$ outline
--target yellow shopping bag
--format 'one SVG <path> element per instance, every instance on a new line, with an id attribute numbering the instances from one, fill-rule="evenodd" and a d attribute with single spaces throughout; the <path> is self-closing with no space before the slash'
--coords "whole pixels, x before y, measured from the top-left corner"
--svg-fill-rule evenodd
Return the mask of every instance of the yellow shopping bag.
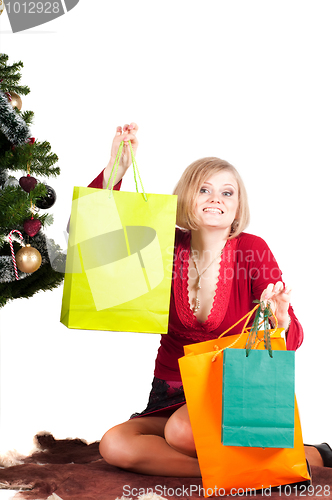
<path id="1" fill-rule="evenodd" d="M 136 181 L 136 193 L 80 187 L 74 187 L 61 316 L 61 322 L 70 328 L 158 333 L 167 333 L 174 243 L 177 197 L 173 195 L 162 195 L 139 193 Z M 132 155 L 135 179 L 139 176 L 134 156 Z M 119 149 L 117 160 L 121 153 Z"/>

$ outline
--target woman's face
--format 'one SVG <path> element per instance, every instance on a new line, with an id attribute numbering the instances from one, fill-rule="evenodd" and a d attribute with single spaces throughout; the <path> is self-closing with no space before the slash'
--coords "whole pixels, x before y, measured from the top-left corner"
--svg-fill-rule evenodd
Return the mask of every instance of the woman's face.
<path id="1" fill-rule="evenodd" d="M 202 185 L 196 201 L 195 214 L 199 221 L 199 227 L 213 227 L 223 229 L 230 228 L 232 223 L 236 217 L 239 202 L 238 197 L 238 185 L 236 180 L 231 172 L 224 170 L 209 177 Z"/>

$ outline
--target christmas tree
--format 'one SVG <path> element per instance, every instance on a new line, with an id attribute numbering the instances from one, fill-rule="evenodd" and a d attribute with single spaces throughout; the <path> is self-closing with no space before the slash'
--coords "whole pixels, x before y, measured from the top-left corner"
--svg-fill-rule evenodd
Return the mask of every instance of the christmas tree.
<path id="1" fill-rule="evenodd" d="M 0 54 L 0 307 L 4 306 L 8 300 L 25 297 L 30 297 L 40 290 L 49 290 L 59 286 L 63 279 L 65 257 L 62 253 L 60 247 L 46 237 L 42 230 L 53 223 L 53 216 L 44 212 L 55 203 L 56 192 L 41 179 L 60 175 L 60 168 L 54 165 L 59 161 L 57 155 L 52 153 L 50 144 L 46 141 L 40 142 L 31 137 L 30 127 L 34 114 L 30 111 L 21 112 L 22 102 L 20 95 L 26 95 L 31 92 L 28 87 L 20 84 L 21 76 L 20 71 L 23 67 L 22 61 L 9 65 L 7 54 Z"/>

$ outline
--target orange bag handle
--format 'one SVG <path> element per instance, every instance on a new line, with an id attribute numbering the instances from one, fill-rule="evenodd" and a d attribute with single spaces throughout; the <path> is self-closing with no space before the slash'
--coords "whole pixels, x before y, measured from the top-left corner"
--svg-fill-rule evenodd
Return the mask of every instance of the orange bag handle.
<path id="1" fill-rule="evenodd" d="M 234 342 L 226 348 L 230 348 L 234 346 L 240 339 L 245 333 L 249 334 L 251 330 L 248 329 L 247 326 L 251 318 L 256 311 L 260 308 L 259 314 L 263 310 L 262 307 L 266 308 L 264 304 L 264 307 L 260 301 L 255 307 L 234 324 L 219 336 L 218 339 L 222 337 L 246 318 L 242 331 Z M 217 351 L 213 357 L 211 362 L 214 362 L 219 354 L 222 353 L 225 348 L 219 349 L 219 347 L 215 346 Z M 273 316 L 275 320 L 275 326 L 271 333 L 272 334 L 276 332 L 278 327 L 278 321 L 275 315 L 271 309 L 271 311 Z M 256 326 L 258 327 L 264 324 L 264 320 Z M 257 346 L 252 347 L 255 349 Z"/>

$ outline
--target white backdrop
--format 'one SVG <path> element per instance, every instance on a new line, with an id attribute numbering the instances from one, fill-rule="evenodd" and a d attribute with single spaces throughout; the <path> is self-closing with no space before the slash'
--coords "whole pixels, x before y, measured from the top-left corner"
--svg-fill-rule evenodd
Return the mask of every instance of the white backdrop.
<path id="1" fill-rule="evenodd" d="M 284 273 L 284 280 L 293 287 L 293 306 L 304 328 L 306 340 L 296 355 L 296 388 L 305 442 L 332 442 L 331 415 L 331 265 L 329 260 L 331 251 L 331 138 L 332 94 L 331 53 L 331 2 L 233 0 L 179 1 L 157 2 L 150 0 L 118 2 L 94 2 L 80 0 L 79 4 L 67 14 L 43 26 L 12 35 L 6 12 L 1 17 L 0 51 L 8 54 L 11 62 L 22 60 L 24 65 L 22 82 L 31 87 L 31 94 L 23 99 L 23 106 L 36 112 L 31 134 L 39 140 L 48 140 L 59 157 L 60 177 L 49 181 L 59 196 L 53 208 L 55 223 L 46 233 L 65 248 L 64 232 L 70 212 L 73 185 L 87 185 L 107 164 L 112 138 L 117 125 L 133 121 L 138 122 L 140 143 L 137 160 L 147 192 L 170 193 L 185 167 L 196 159 L 205 156 L 219 156 L 234 164 L 243 176 L 248 189 L 252 221 L 248 231 L 265 238 Z M 29 451 L 35 432 L 47 430 L 59 438 L 80 437 L 92 441 L 100 438 L 107 429 L 146 407 L 159 337 L 145 334 L 81 331 L 69 330 L 59 322 L 62 287 L 53 292 L 39 293 L 33 298 L 13 301 L 0 311 L 1 331 L 1 408 L 0 453 L 15 448 L 23 452 Z M 130 172 L 124 180 L 123 189 L 132 191 L 133 183 Z"/>

